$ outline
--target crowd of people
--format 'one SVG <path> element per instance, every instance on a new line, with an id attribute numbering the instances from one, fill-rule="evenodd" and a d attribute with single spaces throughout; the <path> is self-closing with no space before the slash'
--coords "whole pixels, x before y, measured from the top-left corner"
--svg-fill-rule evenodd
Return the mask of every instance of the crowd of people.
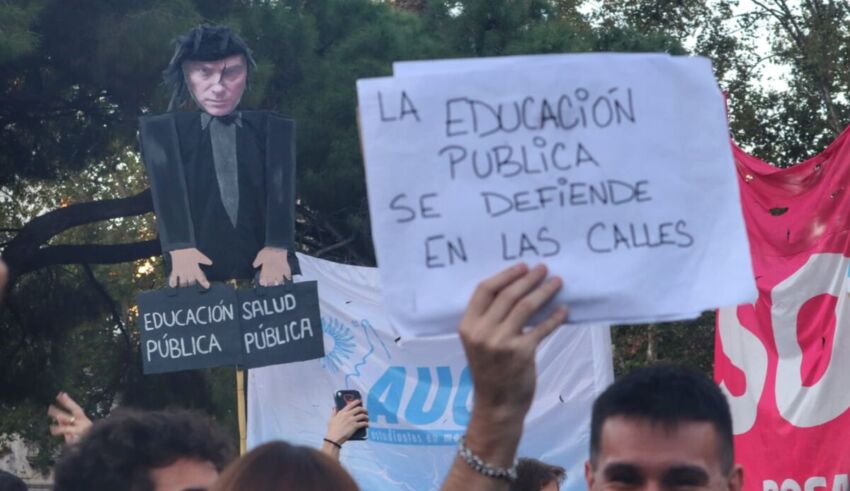
<path id="1" fill-rule="evenodd" d="M 332 413 L 320 450 L 279 441 L 262 444 L 237 459 L 229 441 L 215 423 L 197 412 L 116 410 L 105 419 L 93 423 L 68 394 L 60 393 L 48 412 L 54 422 L 50 432 L 67 442 L 55 468 L 55 491 L 323 491 L 360 489 L 339 461 L 339 452 L 356 430 L 368 426 L 368 412 L 359 399 Z M 563 284 L 559 277 L 549 275 L 544 265 L 529 268 L 521 263 L 481 282 L 473 294 L 458 330 L 472 374 L 475 397 L 470 420 L 441 490 L 446 491 L 557 491 L 565 477 L 565 469 L 532 459 L 516 459 L 525 418 L 535 393 L 535 352 L 540 343 L 567 319 L 566 307 L 552 309 L 543 322 L 527 330 L 530 319 L 544 309 Z M 659 365 L 640 369 L 618 379 L 594 402 L 591 419 L 589 458 L 585 466 L 585 480 L 590 490 L 629 489 L 741 490 L 744 472 L 734 461 L 731 414 L 726 399 L 716 385 L 702 374 L 677 366 Z M 0 491 L 26 490 L 22 482 L 0 472 Z M 554 439 L 559 429 L 551 428 Z"/>

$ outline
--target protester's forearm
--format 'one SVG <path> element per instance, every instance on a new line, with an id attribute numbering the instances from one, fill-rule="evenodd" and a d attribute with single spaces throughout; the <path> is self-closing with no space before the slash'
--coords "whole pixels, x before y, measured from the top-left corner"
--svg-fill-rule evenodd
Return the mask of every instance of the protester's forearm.
<path id="1" fill-rule="evenodd" d="M 509 468 L 513 463 L 521 435 L 524 414 L 518 411 L 499 409 L 488 410 L 475 408 L 466 432 L 466 445 L 474 454 L 490 465 L 502 468 Z M 442 491 L 506 491 L 509 487 L 507 480 L 488 477 L 474 470 L 461 457 L 456 457 L 442 488 Z"/>
<path id="2" fill-rule="evenodd" d="M 339 460 L 340 452 L 340 448 L 326 441 L 321 445 L 320 451 L 325 454 L 336 460 Z"/>
<path id="3" fill-rule="evenodd" d="M 475 408 L 466 431 L 466 444 L 475 454 L 491 465 L 506 468 L 512 466 L 521 435 L 525 411 L 503 408 Z"/>
<path id="4" fill-rule="evenodd" d="M 539 265 L 529 270 L 526 264 L 519 264 L 505 270 L 479 283 L 473 294 L 458 330 L 467 356 L 475 390 L 475 401 L 465 439 L 465 449 L 456 458 L 442 487 L 442 491 L 507 491 L 509 487 L 508 477 L 513 473 L 506 472 L 513 464 L 522 432 L 523 420 L 530 407 L 535 388 L 535 351 L 540 342 L 566 319 L 566 309 L 559 308 L 529 332 L 522 332 L 533 314 L 541 309 L 561 289 L 561 280 L 556 277 L 543 281 L 547 273 L 545 266 Z M 490 477 L 484 474 L 494 474 L 501 477 Z"/>
<path id="5" fill-rule="evenodd" d="M 507 481 L 487 477 L 473 470 L 461 458 L 455 457 L 454 461 L 447 477 L 440 491 L 506 491 L 510 488 Z"/>

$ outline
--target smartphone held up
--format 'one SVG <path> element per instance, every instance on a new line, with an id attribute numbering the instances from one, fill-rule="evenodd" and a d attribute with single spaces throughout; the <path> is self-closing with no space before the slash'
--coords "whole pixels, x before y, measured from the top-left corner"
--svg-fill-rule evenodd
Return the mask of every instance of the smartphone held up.
<path id="1" fill-rule="evenodd" d="M 359 391 L 355 390 L 339 390 L 334 394 L 335 405 L 338 412 L 355 401 L 362 401 L 362 397 Z M 367 428 L 361 428 L 354 432 L 354 433 L 348 440 L 367 440 Z"/>

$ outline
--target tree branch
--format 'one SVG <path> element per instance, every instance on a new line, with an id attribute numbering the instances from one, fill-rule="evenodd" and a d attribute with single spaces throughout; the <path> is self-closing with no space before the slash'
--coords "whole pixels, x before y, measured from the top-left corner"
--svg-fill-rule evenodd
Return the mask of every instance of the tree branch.
<path id="1" fill-rule="evenodd" d="M 3 258 L 8 264 L 13 277 L 50 265 L 79 263 L 107 264 L 127 261 L 156 255 L 160 253 L 158 241 L 147 241 L 134 244 L 104 245 L 66 245 L 47 247 L 41 247 L 55 236 L 71 228 L 90 223 L 121 217 L 141 215 L 153 211 L 153 205 L 149 188 L 139 194 L 126 198 L 96 201 L 74 204 L 48 212 L 29 221 L 5 247 L 3 253 Z"/>
<path id="2" fill-rule="evenodd" d="M 313 224 L 315 228 L 330 235 L 334 241 L 332 245 L 319 250 L 324 254 L 343 246 L 351 244 L 354 241 L 352 237 L 346 237 L 333 226 L 327 218 L 322 216 L 316 211 L 305 206 L 298 206 L 298 211 L 307 217 L 307 221 Z M 350 256 L 353 257 L 357 264 L 367 264 L 363 257 L 356 251 L 352 248 L 346 250 Z"/>
<path id="3" fill-rule="evenodd" d="M 346 239 L 326 247 L 322 248 L 315 252 L 314 256 L 317 258 L 321 258 L 325 254 L 334 250 L 345 246 L 351 243 L 355 240 L 356 236 L 352 235 Z"/>
<path id="4" fill-rule="evenodd" d="M 117 304 L 100 281 L 98 280 L 89 264 L 83 263 L 83 268 L 89 281 L 102 298 L 109 309 L 113 318 L 113 321 L 120 331 L 125 342 L 128 352 L 132 350 L 132 343 L 126 330 L 126 326 L 120 313 Z"/>
<path id="5" fill-rule="evenodd" d="M 15 240 L 23 240 L 40 245 L 62 232 L 73 227 L 99 221 L 122 217 L 141 215 L 153 211 L 153 204 L 149 188 L 133 196 L 124 198 L 79 203 L 56 209 L 35 218 L 28 222 L 21 230 Z"/>
<path id="6" fill-rule="evenodd" d="M 32 255 L 25 268 L 16 272 L 20 275 L 48 266 L 63 264 L 116 264 L 159 255 L 162 250 L 158 239 L 140 242 L 105 245 L 95 244 L 73 245 L 60 245 L 41 248 Z"/>
<path id="7" fill-rule="evenodd" d="M 799 63 L 804 73 L 806 73 L 813 79 L 827 112 L 827 123 L 832 130 L 838 134 L 841 130 L 841 126 L 833 100 L 833 96 L 827 77 L 818 71 L 817 67 L 807 60 L 810 55 L 807 48 L 810 44 L 808 39 L 815 34 L 807 34 L 797 21 L 793 13 L 785 0 L 771 0 L 776 7 L 772 8 L 766 5 L 763 0 L 753 0 L 753 3 L 773 16 L 797 48 L 799 57 Z M 817 2 L 805 2 L 815 23 L 823 22 L 824 18 L 819 12 Z M 822 53 L 824 60 L 828 58 Z M 825 46 L 821 41 L 820 46 Z"/>

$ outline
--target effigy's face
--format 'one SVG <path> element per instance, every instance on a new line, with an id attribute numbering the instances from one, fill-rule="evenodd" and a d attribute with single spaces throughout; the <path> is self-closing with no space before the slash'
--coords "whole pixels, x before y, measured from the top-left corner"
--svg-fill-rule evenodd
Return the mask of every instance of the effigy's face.
<path id="1" fill-rule="evenodd" d="M 247 63 L 244 55 L 238 54 L 220 60 L 212 61 L 186 61 L 183 65 L 183 71 L 187 85 L 196 103 L 206 112 L 213 116 L 224 116 L 234 111 L 238 105 L 246 87 L 247 79 Z"/>

